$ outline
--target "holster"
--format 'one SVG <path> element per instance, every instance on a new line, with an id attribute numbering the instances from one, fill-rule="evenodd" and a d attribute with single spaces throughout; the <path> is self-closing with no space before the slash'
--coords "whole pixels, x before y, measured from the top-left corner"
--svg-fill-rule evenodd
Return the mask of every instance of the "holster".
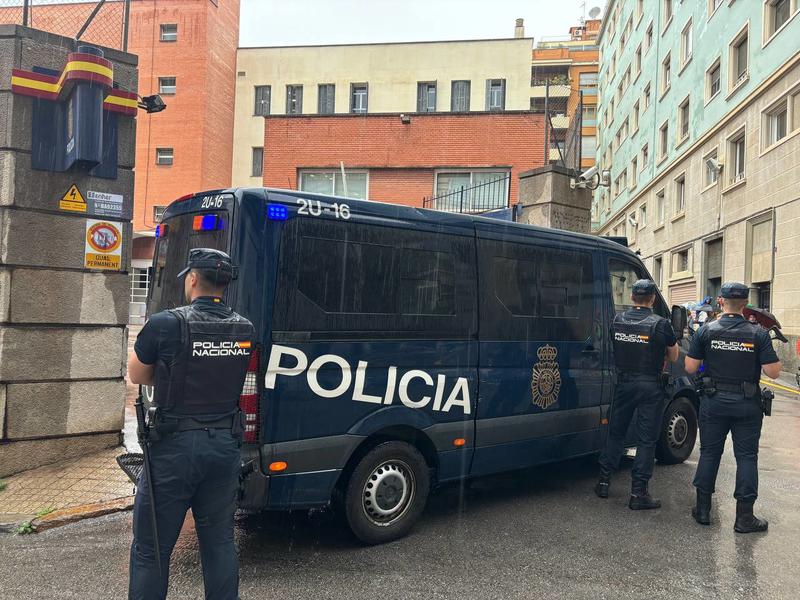
<path id="1" fill-rule="evenodd" d="M 774 393 L 770 390 L 766 388 L 762 388 L 760 393 L 759 400 L 761 407 L 762 411 L 765 416 L 771 416 L 772 408 L 772 404 L 774 397 Z"/>
<path id="2" fill-rule="evenodd" d="M 704 395 L 711 397 L 715 395 L 717 391 L 714 381 L 709 377 L 703 377 L 699 379 L 701 384 L 701 389 Z"/>

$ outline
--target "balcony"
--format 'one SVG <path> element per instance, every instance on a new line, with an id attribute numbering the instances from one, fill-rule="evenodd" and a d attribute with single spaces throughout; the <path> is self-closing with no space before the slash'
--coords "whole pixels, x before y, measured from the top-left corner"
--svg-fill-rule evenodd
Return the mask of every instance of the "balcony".
<path id="1" fill-rule="evenodd" d="M 565 115 L 554 115 L 551 119 L 551 124 L 554 129 L 566 129 L 569 125 L 569 118 Z"/>
<path id="2" fill-rule="evenodd" d="M 569 85 L 553 84 L 551 83 L 549 87 L 549 97 L 570 97 L 571 89 Z M 531 95 L 534 98 L 543 98 L 548 96 L 548 89 L 547 85 L 543 84 L 538 85 L 532 82 Z"/>

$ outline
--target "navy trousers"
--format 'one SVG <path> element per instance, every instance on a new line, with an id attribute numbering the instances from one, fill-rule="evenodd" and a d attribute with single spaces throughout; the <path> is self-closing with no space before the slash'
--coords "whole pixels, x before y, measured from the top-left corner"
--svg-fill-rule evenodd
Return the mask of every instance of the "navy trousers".
<path id="1" fill-rule="evenodd" d="M 728 432 L 732 435 L 734 453 L 737 465 L 734 497 L 745 502 L 754 502 L 758 494 L 758 451 L 763 415 L 760 405 L 755 399 L 746 399 L 741 395 L 727 394 L 720 392 L 711 397 L 702 397 L 700 409 L 700 456 L 694 481 L 694 486 L 701 491 L 711 494 L 715 493 L 715 483 Z"/>
<path id="2" fill-rule="evenodd" d="M 607 444 L 600 458 L 601 469 L 604 474 L 609 475 L 617 469 L 625 447 L 625 438 L 635 411 L 638 411 L 636 424 L 637 440 L 637 450 L 632 471 L 632 482 L 647 483 L 652 476 L 655 457 L 655 447 L 658 440 L 664 405 L 665 395 L 663 388 L 655 377 L 647 378 L 626 379 L 617 383 L 611 410 Z"/>
<path id="3" fill-rule="evenodd" d="M 160 548 L 158 553 L 163 577 L 158 576 L 151 520 L 151 508 L 147 483 L 143 474 L 138 483 L 133 516 L 133 540 L 130 556 L 129 600 L 163 600 L 167 596 L 170 557 L 180 532 L 188 509 L 192 509 L 198 538 L 207 600 L 238 600 L 238 563 L 234 541 L 234 519 L 240 462 L 240 442 L 229 430 L 213 429 L 173 433 L 152 444 L 150 454 Z"/>

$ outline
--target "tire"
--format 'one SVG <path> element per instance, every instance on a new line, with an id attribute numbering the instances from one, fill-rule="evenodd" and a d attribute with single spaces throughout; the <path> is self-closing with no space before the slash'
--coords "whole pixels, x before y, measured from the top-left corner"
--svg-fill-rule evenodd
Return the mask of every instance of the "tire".
<path id="1" fill-rule="evenodd" d="M 691 454 L 696 443 L 698 428 L 698 420 L 696 408 L 689 398 L 679 397 L 672 400 L 665 411 L 662 422 L 662 430 L 656 448 L 656 457 L 659 462 L 665 464 L 678 464 L 684 462 Z"/>
<path id="2" fill-rule="evenodd" d="M 420 517 L 426 503 L 430 486 L 429 468 L 424 458 L 416 448 L 406 442 L 393 441 L 380 444 L 367 453 L 357 464 L 348 481 L 344 499 L 345 516 L 352 532 L 362 542 L 369 545 L 385 543 L 405 536 Z"/>

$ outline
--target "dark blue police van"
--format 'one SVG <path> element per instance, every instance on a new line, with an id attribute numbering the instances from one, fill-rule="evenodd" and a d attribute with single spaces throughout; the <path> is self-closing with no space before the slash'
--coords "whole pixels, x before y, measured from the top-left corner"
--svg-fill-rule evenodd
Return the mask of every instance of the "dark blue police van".
<path id="1" fill-rule="evenodd" d="M 176 277 L 192 247 L 212 247 L 228 251 L 239 268 L 239 278 L 229 287 L 227 303 L 254 323 L 258 340 L 239 403 L 246 416 L 240 506 L 245 509 L 302 509 L 339 504 L 354 534 L 367 544 L 384 542 L 405 535 L 420 516 L 432 485 L 597 453 L 604 443 L 614 380 L 612 345 L 608 333 L 613 314 L 629 304 L 631 284 L 648 273 L 639 259 L 624 246 L 602 238 L 478 217 L 298 192 L 258 188 L 222 190 L 194 194 L 170 204 L 158 229 L 148 313 L 182 305 L 182 286 Z M 677 371 L 667 373 L 669 390 L 657 456 L 662 463 L 680 463 L 692 453 L 697 431 L 697 399 L 691 382 Z M 677 321 L 659 295 L 655 312 Z"/>

